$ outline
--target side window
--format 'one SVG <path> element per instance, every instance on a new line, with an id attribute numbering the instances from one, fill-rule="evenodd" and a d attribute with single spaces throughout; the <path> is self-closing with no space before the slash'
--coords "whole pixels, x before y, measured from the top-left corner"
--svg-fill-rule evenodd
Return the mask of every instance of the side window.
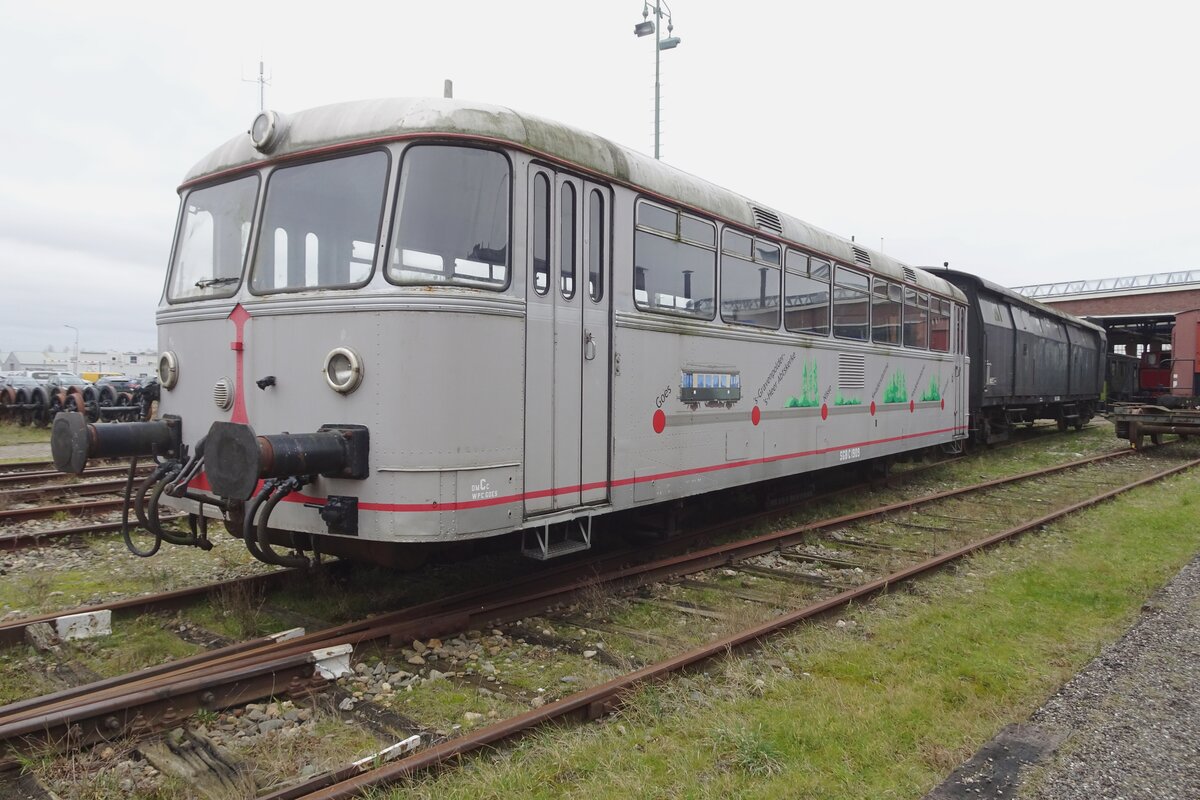
<path id="1" fill-rule="evenodd" d="M 588 273 L 589 297 L 594 302 L 599 302 L 603 297 L 604 287 L 606 250 L 605 245 L 607 233 L 604 228 L 604 200 L 600 190 L 592 190 L 589 197 L 589 222 Z"/>
<path id="2" fill-rule="evenodd" d="M 786 254 L 785 287 L 785 309 L 784 314 L 785 326 L 788 331 L 828 336 L 830 331 L 830 280 L 831 270 L 830 263 L 789 249 Z"/>
<path id="3" fill-rule="evenodd" d="M 876 343 L 899 345 L 901 338 L 902 286 L 876 278 L 873 282 L 872 311 L 872 340 Z"/>
<path id="4" fill-rule="evenodd" d="M 930 349 L 939 352 L 948 352 L 950 348 L 950 321 L 951 305 L 950 301 L 941 298 L 933 297 L 931 301 L 930 318 L 931 327 L 930 338 Z"/>
<path id="5" fill-rule="evenodd" d="M 507 289 L 509 278 L 511 167 L 502 153 L 478 148 L 447 145 L 418 144 L 410 146 L 403 155 L 396 197 L 396 213 L 387 276 L 390 281 L 403 285 L 455 284 L 496 291 Z"/>
<path id="6" fill-rule="evenodd" d="M 833 324 L 835 337 L 864 341 L 868 340 L 870 327 L 869 288 L 868 276 L 840 266 L 836 266 L 835 278 Z"/>
<path id="7" fill-rule="evenodd" d="M 711 222 L 642 200 L 637 204 L 634 255 L 634 304 L 641 310 L 682 315 L 709 320 L 715 317 L 716 239 L 715 225 Z"/>
<path id="8" fill-rule="evenodd" d="M 912 289 L 905 289 L 904 318 L 904 346 L 922 349 L 928 349 L 929 313 L 929 295 Z"/>
<path id="9" fill-rule="evenodd" d="M 560 196 L 560 289 L 563 299 L 571 299 L 575 293 L 576 265 L 576 194 L 573 184 L 568 182 L 561 185 Z"/>
<path id="10" fill-rule="evenodd" d="M 539 295 L 545 295 L 549 286 L 550 216 L 549 197 L 549 182 L 546 173 L 538 173 L 534 180 L 533 225 L 533 272 L 534 290 Z"/>
<path id="11" fill-rule="evenodd" d="M 721 277 L 721 313 L 723 322 L 778 329 L 780 320 L 779 297 L 780 275 L 780 248 L 775 245 L 726 228 L 722 236 Z"/>

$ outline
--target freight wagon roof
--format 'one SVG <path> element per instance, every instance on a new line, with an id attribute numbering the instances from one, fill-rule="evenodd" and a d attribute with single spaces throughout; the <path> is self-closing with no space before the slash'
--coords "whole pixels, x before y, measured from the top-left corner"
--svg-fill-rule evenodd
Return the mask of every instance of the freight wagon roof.
<path id="1" fill-rule="evenodd" d="M 595 172 L 611 180 L 661 196 L 751 229 L 778 235 L 757 225 L 755 209 L 778 217 L 784 239 L 852 265 L 868 260 L 872 271 L 962 299 L 957 289 L 942 279 L 910 267 L 908 276 L 903 263 L 741 196 L 599 136 L 572 127 L 502 107 L 440 98 L 393 98 L 334 104 L 285 115 L 286 127 L 283 136 L 268 156 L 254 149 L 246 133 L 233 138 L 201 160 L 188 173 L 183 184 L 187 185 L 216 175 L 332 147 L 422 135 L 478 137 L 511 145 Z"/>
<path id="2" fill-rule="evenodd" d="M 1012 290 L 972 274 L 951 269 L 938 267 L 926 267 L 925 269 L 936 275 L 945 276 L 954 284 L 959 280 L 973 282 L 979 286 L 993 293 L 1001 295 L 1013 305 L 1035 309 L 1044 314 L 1058 318 L 1071 324 L 1101 332 L 1106 332 L 1103 327 L 1066 313 L 1020 294 Z"/>

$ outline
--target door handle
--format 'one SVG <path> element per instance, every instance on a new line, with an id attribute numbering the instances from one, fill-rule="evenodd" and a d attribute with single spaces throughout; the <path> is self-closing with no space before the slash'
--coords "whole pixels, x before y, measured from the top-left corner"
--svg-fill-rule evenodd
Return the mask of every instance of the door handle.
<path id="1" fill-rule="evenodd" d="M 596 355 L 596 345 L 594 337 L 590 331 L 585 331 L 584 350 L 584 356 L 585 360 L 594 360 Z"/>

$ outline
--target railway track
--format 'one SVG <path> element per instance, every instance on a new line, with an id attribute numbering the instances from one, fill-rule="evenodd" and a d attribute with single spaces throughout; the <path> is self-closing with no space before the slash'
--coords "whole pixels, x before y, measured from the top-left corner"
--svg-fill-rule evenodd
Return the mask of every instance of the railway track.
<path id="1" fill-rule="evenodd" d="M 44 737 L 83 744 L 142 729 L 173 724 L 195 710 L 240 702 L 257 691 L 280 694 L 280 687 L 299 693 L 315 690 L 326 682 L 315 665 L 320 652 L 377 641 L 401 642 L 512 621 L 540 613 L 598 589 L 619 595 L 665 580 L 668 596 L 651 600 L 674 607 L 706 612 L 705 603 L 682 596 L 698 583 L 721 584 L 705 571 L 721 570 L 794 588 L 790 594 L 794 608 L 770 631 L 871 593 L 1083 506 L 1070 504 L 1050 515 L 1042 514 L 928 558 L 921 537 L 947 537 L 946 518 L 963 516 L 963 509 L 945 505 L 985 492 L 1008 492 L 1016 485 L 1044 481 L 1053 474 L 1068 474 L 1067 483 L 1114 484 L 1094 497 L 1091 503 L 1170 472 L 1146 476 L 1147 465 L 1123 451 L 830 519 L 738 542 L 624 567 L 621 555 L 578 566 L 569 565 L 499 587 L 481 589 L 279 643 L 244 645 L 204 653 L 152 675 L 132 675 L 111 685 L 87 687 L 0 710 L 0 738 Z M 630 684 L 662 676 L 681 665 L 707 656 L 694 649 L 634 673 L 595 696 L 592 689 L 471 735 L 471 741 L 440 745 L 421 754 L 420 762 L 405 760 L 404 771 L 381 776 L 389 780 L 432 759 L 458 754 L 488 741 L 522 730 L 561 713 L 603 713 Z M 867 578 L 851 589 L 821 573 L 822 568 L 864 569 Z M 752 559 L 787 552 L 798 568 L 756 567 Z M 308 792 L 348 776 L 339 773 L 305 785 Z M 882 524 L 897 532 L 889 542 L 874 539 Z M 761 631 L 735 635 L 738 645 L 766 634 Z M 849 527 L 874 519 L 871 536 Z M 867 555 L 849 558 L 829 552 L 832 547 Z M 982 522 L 973 518 L 966 523 L 976 539 Z M 277 797 L 306 796 L 291 789 Z M 1188 468 L 1197 462 L 1187 462 L 1171 471 Z M 734 640 L 724 637 L 718 651 Z M 893 569 L 895 560 L 911 562 Z"/>

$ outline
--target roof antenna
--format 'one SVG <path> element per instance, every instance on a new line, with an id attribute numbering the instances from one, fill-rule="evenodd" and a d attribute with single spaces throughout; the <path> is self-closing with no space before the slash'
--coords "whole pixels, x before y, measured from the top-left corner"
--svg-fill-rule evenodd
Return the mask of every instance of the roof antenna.
<path id="1" fill-rule="evenodd" d="M 260 91 L 260 112 L 265 110 L 265 86 L 270 84 L 272 78 L 265 76 L 264 63 L 261 59 L 259 62 L 259 73 L 257 79 L 250 79 L 242 78 L 242 82 L 258 83 Z"/>
<path id="2" fill-rule="evenodd" d="M 444 79 L 444 92 L 443 97 L 447 99 L 453 99 L 453 81 L 450 79 Z"/>

